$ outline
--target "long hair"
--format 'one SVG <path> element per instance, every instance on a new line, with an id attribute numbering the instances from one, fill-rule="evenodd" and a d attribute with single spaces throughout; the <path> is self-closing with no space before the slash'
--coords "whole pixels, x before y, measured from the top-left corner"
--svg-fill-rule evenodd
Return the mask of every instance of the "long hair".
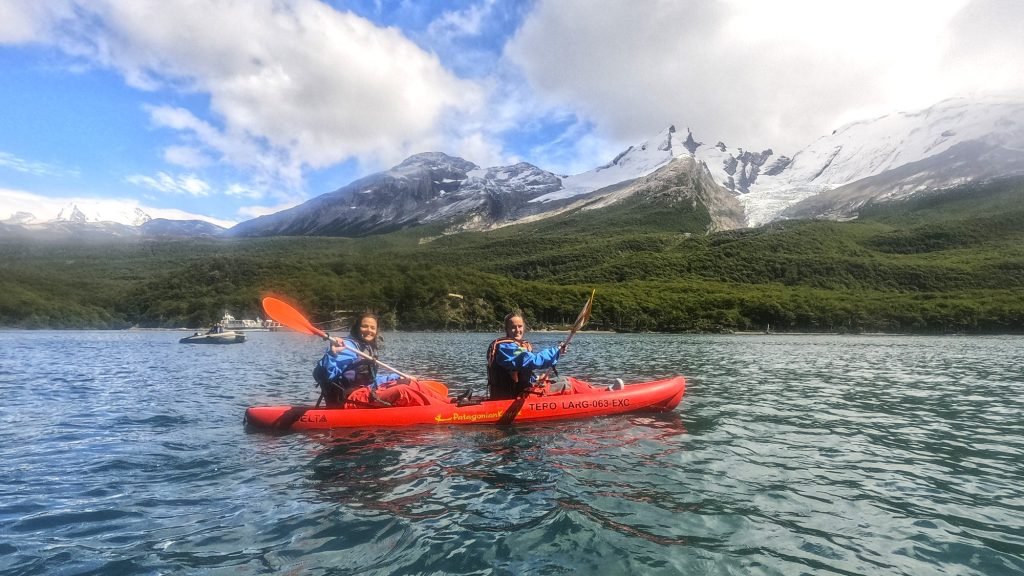
<path id="1" fill-rule="evenodd" d="M 377 314 L 371 311 L 365 311 L 353 317 L 350 327 L 350 337 L 360 343 L 375 349 L 379 350 L 383 342 L 380 332 L 381 328 L 380 318 Z M 363 321 L 368 318 L 372 318 L 377 322 L 378 328 L 377 336 L 373 342 L 365 342 L 362 338 L 360 328 Z"/>

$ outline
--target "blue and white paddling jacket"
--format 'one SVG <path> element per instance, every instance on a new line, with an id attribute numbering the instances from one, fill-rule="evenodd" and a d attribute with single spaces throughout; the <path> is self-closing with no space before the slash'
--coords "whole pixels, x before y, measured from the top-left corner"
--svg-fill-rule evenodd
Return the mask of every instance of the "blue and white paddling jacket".
<path id="1" fill-rule="evenodd" d="M 515 398 L 537 381 L 534 371 L 556 366 L 560 355 L 560 349 L 557 345 L 534 353 L 529 342 L 506 337 L 497 339 L 490 344 L 488 352 L 488 383 L 490 400 Z"/>
<path id="2" fill-rule="evenodd" d="M 345 348 L 336 354 L 332 353 L 330 341 L 328 342 L 327 351 L 318 364 L 326 370 L 328 380 L 332 382 L 338 382 L 345 388 L 353 388 L 361 386 L 368 386 L 372 389 L 376 389 L 379 384 L 398 379 L 399 375 L 390 373 L 378 375 L 377 364 L 356 354 L 353 349 L 357 349 L 373 358 L 377 357 L 377 348 L 350 337 L 344 337 Z"/>

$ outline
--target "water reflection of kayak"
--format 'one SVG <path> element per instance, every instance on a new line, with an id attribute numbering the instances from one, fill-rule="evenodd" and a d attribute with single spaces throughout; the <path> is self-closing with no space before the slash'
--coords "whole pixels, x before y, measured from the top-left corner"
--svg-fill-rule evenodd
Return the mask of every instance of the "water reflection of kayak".
<path id="1" fill-rule="evenodd" d="M 179 340 L 179 343 L 202 344 L 229 344 L 245 342 L 246 336 L 240 332 L 227 331 L 227 332 L 204 334 L 196 333 L 192 336 L 186 337 Z"/>
<path id="2" fill-rule="evenodd" d="M 576 419 L 644 411 L 665 412 L 673 410 L 680 402 L 685 391 L 685 379 L 680 376 L 674 378 L 626 385 L 621 387 L 598 387 L 570 377 L 564 391 L 542 393 L 511 400 L 481 401 L 468 404 L 454 400 L 446 404 L 381 408 L 330 409 L 307 406 L 264 406 L 247 408 L 244 421 L 249 427 L 283 430 L 307 430 L 373 426 L 406 426 L 430 424 L 505 424 L 565 419 Z"/>

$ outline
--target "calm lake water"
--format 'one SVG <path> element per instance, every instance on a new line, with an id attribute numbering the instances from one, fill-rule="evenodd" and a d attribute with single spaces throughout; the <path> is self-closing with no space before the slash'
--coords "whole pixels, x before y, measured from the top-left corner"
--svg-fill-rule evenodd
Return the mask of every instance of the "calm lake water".
<path id="1" fill-rule="evenodd" d="M 560 372 L 601 383 L 685 374 L 690 388 L 674 413 L 509 427 L 430 427 L 278 435 L 245 431 L 241 418 L 247 405 L 315 402 L 310 370 L 323 351 L 317 339 L 292 333 L 251 333 L 248 343 L 226 346 L 180 345 L 181 332 L 0 332 L 0 561 L 1 574 L 881 574 L 1024 574 L 1024 337 L 577 335 Z M 483 385 L 483 355 L 492 334 L 389 333 L 382 359 L 407 373 L 444 378 L 454 390 Z M 554 344 L 558 334 L 531 334 L 535 344 Z"/>

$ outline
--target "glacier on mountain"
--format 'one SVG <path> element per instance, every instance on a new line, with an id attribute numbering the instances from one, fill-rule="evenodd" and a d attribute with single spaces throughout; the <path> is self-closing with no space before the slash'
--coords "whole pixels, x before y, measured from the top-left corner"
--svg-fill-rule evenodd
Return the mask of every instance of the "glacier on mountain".
<path id="1" fill-rule="evenodd" d="M 98 200 L 94 201 L 86 200 L 77 200 L 67 204 L 61 208 L 55 218 L 44 220 L 42 222 L 69 222 L 83 224 L 109 222 L 132 226 L 140 226 L 151 220 L 151 216 L 139 208 L 128 207 L 108 201 Z"/>
<path id="2" fill-rule="evenodd" d="M 789 156 L 771 149 L 755 150 L 698 140 L 689 129 L 677 131 L 678 124 L 670 125 L 651 138 L 626 148 L 608 163 L 579 174 L 563 177 L 528 163 L 482 168 L 467 160 L 438 152 L 417 153 L 391 169 L 366 176 L 295 207 L 238 224 L 229 233 L 236 236 L 288 235 L 356 235 L 373 234 L 426 223 L 443 223 L 449 232 L 486 229 L 545 218 L 574 208 L 603 206 L 620 200 L 639 189 L 649 190 L 664 180 L 665 174 L 686 174 L 688 179 L 715 190 L 698 200 L 713 199 L 721 216 L 716 226 L 757 226 L 783 218 L 852 218 L 865 203 L 898 198 L 959 183 L 1024 173 L 1024 98 L 989 97 L 977 99 L 950 99 L 920 111 L 899 113 L 847 124 Z M 54 222 L 63 225 L 113 223 L 137 227 L 153 220 L 144 211 L 112 201 L 75 200 L 62 208 L 55 218 L 47 219 L 20 209 L 1 223 L 31 228 Z M 174 231 L 173 226 L 165 222 L 149 226 L 162 234 Z"/>
<path id="3" fill-rule="evenodd" d="M 990 97 L 982 100 L 950 99 L 918 112 L 893 114 L 870 120 L 850 123 L 817 140 L 795 154 L 790 165 L 777 174 L 761 176 L 747 194 L 740 197 L 746 212 L 748 225 L 757 226 L 773 220 L 786 208 L 815 195 L 943 153 L 959 143 L 978 141 L 1009 149 L 1024 150 L 1024 102 L 1015 99 Z M 951 180 L 945 185 L 953 185 L 957 180 Z"/>
<path id="4" fill-rule="evenodd" d="M 685 138 L 679 138 L 673 124 L 654 137 L 624 150 L 610 163 L 586 172 L 562 178 L 562 188 L 531 200 L 542 203 L 590 193 L 601 188 L 646 176 L 666 165 L 673 158 L 688 155 L 703 163 L 718 184 L 738 195 L 745 212 L 747 226 L 758 226 L 778 218 L 786 209 L 807 199 L 854 182 L 938 155 L 961 143 L 978 141 L 1010 150 L 1024 151 L 1024 101 L 1010 97 L 990 97 L 979 99 L 958 98 L 946 100 L 924 110 L 886 115 L 872 120 L 852 122 L 815 141 L 791 156 L 776 155 L 772 149 L 753 151 L 728 147 L 722 142 L 710 145 L 697 141 L 688 129 Z M 947 181 L 932 182 L 932 186 L 954 185 L 958 180 L 954 178 Z"/>

